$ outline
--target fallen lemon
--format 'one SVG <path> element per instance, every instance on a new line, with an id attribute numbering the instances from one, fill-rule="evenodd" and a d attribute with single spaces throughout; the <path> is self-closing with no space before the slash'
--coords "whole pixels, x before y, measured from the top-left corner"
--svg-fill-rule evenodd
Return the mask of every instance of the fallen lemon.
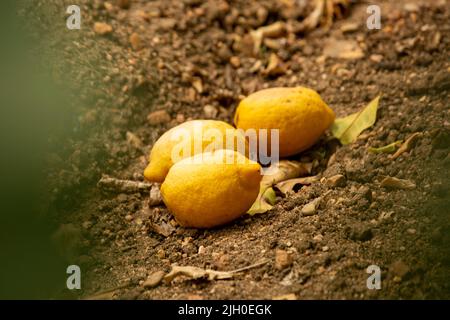
<path id="1" fill-rule="evenodd" d="M 232 126 L 222 121 L 208 120 L 192 120 L 184 123 L 171 129 L 162 135 L 155 143 L 151 151 L 149 158 L 150 163 L 144 171 L 144 175 L 147 180 L 153 182 L 163 182 L 169 170 L 173 164 L 181 160 L 203 152 L 210 152 L 221 149 L 228 149 L 240 151 L 245 154 L 246 146 L 245 136 Z"/>
<path id="2" fill-rule="evenodd" d="M 253 129 L 259 130 L 264 129 L 279 129 L 279 156 L 284 157 L 296 154 L 307 149 L 312 146 L 331 125 L 334 121 L 335 115 L 332 109 L 323 101 L 318 93 L 313 90 L 303 87 L 297 87 L 293 88 L 275 88 L 265 89 L 252 94 L 240 102 L 235 114 L 234 120 L 236 127 L 244 130 Z M 270 134 L 267 138 L 267 149 L 271 151 Z"/>
<path id="3" fill-rule="evenodd" d="M 225 224 L 237 218 L 246 212 L 257 198 L 260 186 L 261 176 L 259 164 L 232 150 L 217 150 L 213 152 L 202 153 L 178 162 L 171 167 L 161 187 L 161 192 L 163 200 L 167 207 L 173 214 L 178 222 L 184 227 L 209 228 Z"/>

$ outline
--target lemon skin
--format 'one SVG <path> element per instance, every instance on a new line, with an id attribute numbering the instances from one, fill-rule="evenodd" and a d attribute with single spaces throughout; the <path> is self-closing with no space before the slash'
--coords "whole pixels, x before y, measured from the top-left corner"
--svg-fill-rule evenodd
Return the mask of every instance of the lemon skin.
<path id="1" fill-rule="evenodd" d="M 241 150 L 242 144 L 247 151 L 247 144 L 244 136 L 232 126 L 226 122 L 213 120 L 195 120 L 188 121 L 165 132 L 155 143 L 150 153 L 148 166 L 144 169 L 144 177 L 151 182 L 163 182 L 169 170 L 175 162 L 195 155 L 204 151 L 211 151 L 228 148 L 226 144 L 227 132 L 233 132 L 234 138 L 234 144 L 229 148 L 234 150 Z M 186 147 L 186 154 L 180 153 L 175 160 L 172 156 L 172 150 L 180 143 Z M 183 132 L 187 133 L 188 138 L 173 139 L 177 133 Z M 207 135 L 212 129 L 217 133 L 217 137 Z M 195 148 L 196 143 L 200 143 L 201 148 Z M 219 141 L 216 148 L 214 141 Z M 201 127 L 201 131 L 197 130 Z"/>
<path id="2" fill-rule="evenodd" d="M 232 150 L 218 150 L 214 152 L 199 154 L 193 157 L 182 160 L 171 167 L 161 187 L 161 193 L 165 204 L 172 213 L 180 225 L 185 227 L 202 228 L 211 228 L 228 223 L 239 217 L 249 209 L 257 198 L 262 177 L 260 172 L 261 168 L 259 164 Z M 227 162 L 230 158 L 234 158 L 234 163 Z"/>
<path id="3" fill-rule="evenodd" d="M 286 88 L 285 87 L 265 89 L 252 94 L 241 101 L 236 111 L 234 120 L 236 127 L 244 130 L 251 129 L 279 129 L 279 153 L 280 157 L 285 157 L 300 153 L 315 144 L 321 136 L 331 125 L 335 119 L 335 115 L 332 109 L 323 101 L 318 93 L 313 90 L 304 87 Z M 270 150 L 270 140 L 269 138 L 268 150 Z"/>

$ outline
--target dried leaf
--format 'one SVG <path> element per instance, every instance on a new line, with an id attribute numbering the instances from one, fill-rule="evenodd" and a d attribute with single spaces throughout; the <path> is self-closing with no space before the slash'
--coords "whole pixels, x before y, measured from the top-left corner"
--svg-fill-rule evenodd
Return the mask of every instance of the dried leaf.
<path id="1" fill-rule="evenodd" d="M 420 133 L 415 133 L 409 137 L 401 146 L 393 156 L 392 154 L 392 159 L 394 159 L 394 160 L 400 156 L 402 154 L 411 150 L 414 146 L 418 138 L 419 138 L 423 135 Z"/>
<path id="2" fill-rule="evenodd" d="M 272 174 L 266 174 L 262 179 L 261 184 L 268 187 L 272 186 L 282 181 L 308 175 L 312 172 L 313 164 L 311 163 L 304 163 L 296 161 L 282 160 L 277 163 L 272 165 L 267 172 Z"/>
<path id="3" fill-rule="evenodd" d="M 169 220 L 171 216 L 168 211 L 162 211 L 155 208 L 151 209 L 144 205 L 144 207 L 141 211 L 142 215 L 142 219 L 146 224 L 150 230 L 165 237 L 169 237 L 175 230 L 175 227 L 171 224 Z"/>
<path id="4" fill-rule="evenodd" d="M 169 237 L 175 230 L 175 229 L 170 223 L 162 222 L 159 224 L 153 222 L 149 222 L 149 226 L 151 230 L 165 237 Z"/>
<path id="5" fill-rule="evenodd" d="M 258 55 L 262 44 L 265 38 L 278 38 L 284 35 L 286 28 L 285 24 L 282 22 L 276 22 L 276 23 L 269 25 L 261 27 L 256 30 L 251 31 L 250 34 L 253 44 L 253 54 Z"/>
<path id="6" fill-rule="evenodd" d="M 261 60 L 257 60 L 254 64 L 249 70 L 250 73 L 254 73 L 259 71 L 261 68 L 263 64 L 262 64 Z"/>
<path id="7" fill-rule="evenodd" d="M 385 146 L 377 148 L 371 147 L 367 148 L 369 152 L 378 154 L 379 153 L 391 153 L 395 152 L 397 148 L 401 145 L 403 141 L 399 140 L 400 141 L 395 141 L 395 142 Z"/>
<path id="8" fill-rule="evenodd" d="M 263 41 L 263 34 L 260 30 L 256 30 L 251 32 L 250 31 L 250 35 L 253 43 L 253 53 L 255 56 L 258 55 L 259 51 L 260 51 L 261 45 Z"/>
<path id="9" fill-rule="evenodd" d="M 276 196 L 274 191 L 271 187 L 280 182 L 306 175 L 311 173 L 312 167 L 312 163 L 303 163 L 295 161 L 282 160 L 273 165 L 268 169 L 267 173 L 272 173 L 264 175 L 261 182 L 260 191 L 257 198 L 251 208 L 246 213 L 250 215 L 264 213 L 271 210 L 276 201 Z"/>
<path id="10" fill-rule="evenodd" d="M 301 214 L 304 216 L 311 216 L 315 214 L 316 214 L 318 206 L 319 206 L 322 199 L 323 198 L 319 197 L 317 198 L 303 206 L 303 207 L 301 210 Z"/>
<path id="11" fill-rule="evenodd" d="M 318 176 L 312 176 L 308 177 L 305 177 L 293 179 L 288 179 L 290 180 L 282 181 L 274 186 L 284 194 L 292 193 L 294 190 L 295 186 L 299 185 L 309 185 L 315 182 L 319 181 L 319 180 Z"/>
<path id="12" fill-rule="evenodd" d="M 282 62 L 275 53 L 272 53 L 269 58 L 269 62 L 265 70 L 263 70 L 263 74 L 267 76 L 275 76 L 284 74 L 286 71 L 286 69 Z"/>
<path id="13" fill-rule="evenodd" d="M 258 28 L 257 31 L 261 33 L 263 38 L 278 38 L 284 35 L 286 30 L 286 28 L 285 23 L 281 22 L 274 22 L 276 23 Z"/>
<path id="14" fill-rule="evenodd" d="M 264 213 L 272 209 L 276 202 L 276 195 L 273 189 L 271 188 L 261 186 L 260 189 L 260 193 L 259 193 L 257 198 L 250 209 L 247 212 L 247 214 L 252 215 Z"/>
<path id="15" fill-rule="evenodd" d="M 411 190 L 416 188 L 416 184 L 410 180 L 400 179 L 393 177 L 387 177 L 381 181 L 381 187 L 397 189 L 402 189 Z"/>
<path id="16" fill-rule="evenodd" d="M 331 127 L 331 131 L 334 137 L 340 140 L 340 142 L 344 145 L 354 142 L 358 137 L 362 131 L 372 126 L 376 121 L 377 112 L 380 96 L 371 101 L 365 108 L 360 111 L 356 113 L 343 118 L 336 119 Z"/>
<path id="17" fill-rule="evenodd" d="M 165 282 L 169 283 L 175 278 L 182 275 L 186 276 L 192 279 L 206 279 L 211 281 L 216 280 L 229 279 L 233 277 L 233 273 L 227 272 L 217 271 L 209 269 L 204 269 L 196 267 L 188 266 L 172 266 L 172 270 L 164 278 Z"/>
<path id="18" fill-rule="evenodd" d="M 323 0 L 316 0 L 315 7 L 311 14 L 304 19 L 303 23 L 305 31 L 307 31 L 312 30 L 318 26 L 325 10 L 325 1 Z"/>
<path id="19" fill-rule="evenodd" d="M 150 195 L 149 200 L 149 207 L 161 205 L 163 202 L 162 197 L 159 186 L 155 184 L 151 187 L 149 195 Z"/>
<path id="20" fill-rule="evenodd" d="M 272 300 L 297 300 L 297 296 L 293 293 L 290 293 L 290 294 L 281 295 L 273 297 Z"/>
<path id="21" fill-rule="evenodd" d="M 228 279 L 232 278 L 235 274 L 254 268 L 261 266 L 269 262 L 269 260 L 263 260 L 263 261 L 238 269 L 226 272 L 224 271 L 217 271 L 209 269 L 204 269 L 196 267 L 190 266 L 172 266 L 172 270 L 164 278 L 165 282 L 169 283 L 176 277 L 182 275 L 190 277 L 192 279 L 206 279 L 210 281 L 215 280 L 221 280 Z"/>
<path id="22" fill-rule="evenodd" d="M 203 84 L 201 78 L 197 77 L 194 77 L 192 80 L 192 85 L 196 91 L 200 94 L 203 93 Z"/>

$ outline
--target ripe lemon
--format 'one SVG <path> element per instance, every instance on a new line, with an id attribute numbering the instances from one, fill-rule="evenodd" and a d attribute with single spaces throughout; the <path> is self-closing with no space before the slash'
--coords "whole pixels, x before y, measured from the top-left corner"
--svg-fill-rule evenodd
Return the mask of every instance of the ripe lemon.
<path id="1" fill-rule="evenodd" d="M 313 145 L 333 122 L 335 118 L 333 110 L 323 101 L 318 93 L 313 90 L 303 87 L 297 87 L 293 88 L 272 88 L 259 91 L 250 95 L 241 101 L 236 111 L 234 120 L 236 127 L 244 130 L 251 129 L 279 129 L 279 153 L 280 157 L 284 157 L 296 154 L 307 149 Z M 268 150 L 270 150 L 270 134 L 268 140 Z"/>
<path id="2" fill-rule="evenodd" d="M 221 149 L 228 149 L 242 151 L 244 154 L 247 147 L 244 135 L 232 126 L 222 121 L 208 120 L 192 120 L 184 123 L 171 129 L 165 133 L 157 140 L 152 149 L 149 158 L 150 163 L 146 168 L 144 172 L 145 178 L 152 182 L 163 182 L 169 170 L 173 164 L 181 160 L 202 152 L 210 152 Z"/>
<path id="3" fill-rule="evenodd" d="M 239 217 L 249 209 L 257 198 L 260 187 L 261 176 L 259 164 L 232 150 L 215 150 L 217 151 L 198 154 L 193 157 L 179 161 L 171 167 L 161 187 L 162 198 L 167 207 L 173 214 L 180 225 L 187 227 L 204 228 L 209 228 L 225 224 Z"/>

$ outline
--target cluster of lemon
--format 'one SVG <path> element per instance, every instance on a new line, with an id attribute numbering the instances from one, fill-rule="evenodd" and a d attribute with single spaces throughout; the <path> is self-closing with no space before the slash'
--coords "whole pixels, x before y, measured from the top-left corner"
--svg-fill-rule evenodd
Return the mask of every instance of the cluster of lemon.
<path id="1" fill-rule="evenodd" d="M 145 178 L 152 182 L 162 182 L 161 191 L 164 202 L 180 224 L 185 227 L 208 228 L 228 223 L 245 213 L 252 205 L 258 195 L 261 178 L 261 166 L 256 162 L 248 159 L 247 149 L 237 149 L 240 143 L 233 143 L 230 147 L 210 142 L 219 135 L 225 135 L 234 130 L 234 139 L 238 140 L 245 139 L 241 132 L 225 122 L 210 120 L 196 120 L 186 122 L 166 132 L 154 145 L 150 154 L 150 162 L 144 173 Z M 333 122 L 335 117 L 334 113 L 314 90 L 302 87 L 294 88 L 272 88 L 259 91 L 242 100 L 237 108 L 234 120 L 236 128 L 246 130 L 279 129 L 279 157 L 285 157 L 300 153 L 313 145 Z M 176 132 L 183 132 L 185 138 L 182 145 L 173 137 Z M 203 134 L 210 129 L 215 132 L 214 137 Z M 195 129 L 198 124 L 202 124 L 202 132 Z M 174 152 L 175 147 L 180 148 L 181 152 Z"/>

